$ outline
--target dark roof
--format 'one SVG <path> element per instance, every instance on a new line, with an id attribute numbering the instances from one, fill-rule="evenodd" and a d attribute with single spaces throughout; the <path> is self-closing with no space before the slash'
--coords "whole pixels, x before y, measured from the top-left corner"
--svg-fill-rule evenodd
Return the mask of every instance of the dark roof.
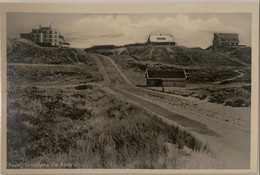
<path id="1" fill-rule="evenodd" d="M 40 30 L 51 30 L 51 27 L 40 27 Z"/>
<path id="2" fill-rule="evenodd" d="M 233 33 L 214 33 L 214 35 L 218 37 L 220 39 L 226 40 L 230 40 L 234 41 L 239 42 L 238 35 L 239 34 Z"/>
<path id="3" fill-rule="evenodd" d="M 63 45 L 70 45 L 70 43 L 64 42 L 65 43 L 60 43 Z"/>
<path id="4" fill-rule="evenodd" d="M 148 78 L 186 78 L 186 75 L 184 70 L 147 70 L 148 76 Z"/>

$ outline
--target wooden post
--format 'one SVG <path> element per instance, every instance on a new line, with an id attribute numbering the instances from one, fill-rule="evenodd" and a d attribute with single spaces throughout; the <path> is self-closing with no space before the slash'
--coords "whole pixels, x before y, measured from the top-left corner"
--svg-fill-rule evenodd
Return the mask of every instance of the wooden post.
<path id="1" fill-rule="evenodd" d="M 162 92 L 164 92 L 165 91 L 163 81 L 162 82 Z"/>

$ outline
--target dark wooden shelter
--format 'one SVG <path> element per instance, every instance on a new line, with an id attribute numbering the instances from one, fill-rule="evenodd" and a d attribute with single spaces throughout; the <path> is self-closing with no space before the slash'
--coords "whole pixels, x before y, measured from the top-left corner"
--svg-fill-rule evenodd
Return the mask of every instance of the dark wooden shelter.
<path id="1" fill-rule="evenodd" d="M 185 70 L 146 70 L 146 83 L 148 87 L 185 87 L 187 77 L 186 74 Z"/>

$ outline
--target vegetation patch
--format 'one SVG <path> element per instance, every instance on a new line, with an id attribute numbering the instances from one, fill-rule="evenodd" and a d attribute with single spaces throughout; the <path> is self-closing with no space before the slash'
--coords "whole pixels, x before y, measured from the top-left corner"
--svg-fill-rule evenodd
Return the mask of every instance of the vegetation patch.
<path id="1" fill-rule="evenodd" d="M 93 86 L 91 85 L 79 85 L 81 86 L 76 86 L 75 89 L 78 90 L 92 89 L 93 89 Z"/>
<path id="2" fill-rule="evenodd" d="M 37 66 L 29 64 L 23 65 L 14 65 L 10 64 L 12 65 L 7 65 L 7 80 L 9 84 L 25 84 L 27 85 L 28 83 L 32 84 L 36 84 L 51 85 L 56 84 L 60 85 L 65 84 L 73 84 L 80 83 L 97 82 L 102 81 L 103 79 L 102 75 L 98 71 L 97 67 L 93 66 L 81 65 L 73 65 L 69 66 L 59 65 L 47 65 Z"/>
<path id="3" fill-rule="evenodd" d="M 197 98 L 201 100 L 207 100 L 212 103 L 223 104 L 227 106 L 238 107 L 247 107 L 251 105 L 251 86 L 244 86 L 242 87 L 227 87 L 223 88 L 217 87 L 210 87 L 192 88 L 188 89 L 184 88 L 168 88 L 170 87 L 165 88 L 165 92 L 169 93 L 186 97 L 193 97 Z M 161 91 L 161 88 L 151 88 L 152 90 Z"/>
<path id="4" fill-rule="evenodd" d="M 209 102 L 220 103 L 222 104 L 223 103 L 228 106 L 239 107 L 245 107 L 250 106 L 251 102 L 251 93 L 249 90 L 242 88 L 221 88 L 217 89 L 207 88 L 207 92 L 208 90 L 211 94 L 211 96 L 209 96 Z"/>
<path id="5" fill-rule="evenodd" d="M 217 67 L 219 66 L 213 67 L 199 67 L 201 68 L 195 67 L 186 67 L 178 66 L 170 64 L 166 64 L 159 62 L 148 62 L 138 61 L 133 58 L 133 57 L 126 55 L 114 55 L 110 57 L 119 65 L 131 82 L 132 82 L 137 85 L 141 83 L 139 82 L 136 83 L 136 77 L 140 76 L 141 80 L 140 81 L 146 82 L 145 77 L 145 72 L 147 69 L 154 70 L 185 70 L 187 75 L 187 83 L 206 83 L 219 81 L 230 78 L 233 78 L 240 75 L 240 73 L 235 71 L 233 67 Z M 245 75 L 243 76 L 230 82 L 251 82 L 251 77 L 250 70 L 246 69 L 241 69 L 240 71 Z M 138 75 L 143 74 L 143 77 Z M 131 76 L 127 76 L 128 73 Z"/>
<path id="6" fill-rule="evenodd" d="M 82 52 L 78 49 L 68 48 L 46 47 L 41 47 L 31 41 L 26 39 L 17 38 L 15 39 L 8 39 L 7 50 L 7 62 L 10 63 L 27 63 L 42 64 L 65 64 L 86 63 L 90 63 L 94 61 L 82 51 Z"/>
<path id="7" fill-rule="evenodd" d="M 40 88 L 29 86 L 23 89 L 14 87 L 8 88 L 7 125 L 7 153 L 8 165 L 21 163 L 19 168 L 25 168 L 28 164 L 58 162 L 68 162 L 67 168 L 177 168 L 179 167 L 178 159 L 182 156 L 178 154 L 168 157 L 170 154 L 167 144 L 176 145 L 176 150 L 181 150 L 185 147 L 191 150 L 200 152 L 209 151 L 208 146 L 200 142 L 187 132 L 163 122 L 155 116 L 149 113 L 143 109 L 130 103 L 123 101 L 116 96 L 109 94 L 105 91 L 95 86 L 79 91 L 72 88 Z M 43 167 L 45 168 L 66 168 L 65 166 L 51 167 Z"/>

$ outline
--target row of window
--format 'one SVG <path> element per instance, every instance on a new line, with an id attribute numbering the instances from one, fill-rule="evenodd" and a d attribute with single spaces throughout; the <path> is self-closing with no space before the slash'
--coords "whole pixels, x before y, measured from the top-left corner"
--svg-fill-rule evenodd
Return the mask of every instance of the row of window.
<path id="1" fill-rule="evenodd" d="M 231 41 L 231 39 L 223 39 L 222 37 L 221 41 Z M 237 39 L 232 39 L 234 41 Z"/>
<path id="2" fill-rule="evenodd" d="M 47 38 L 47 35 L 44 35 L 45 38 Z M 52 35 L 49 35 L 50 38 L 52 38 Z M 56 35 L 53 37 L 57 38 L 57 35 Z"/>
<path id="3" fill-rule="evenodd" d="M 166 40 L 166 38 L 157 38 L 157 40 Z"/>
<path id="4" fill-rule="evenodd" d="M 39 35 L 33 35 L 39 37 L 41 36 Z M 44 35 L 45 38 L 47 38 L 47 35 Z M 49 35 L 50 38 L 52 38 L 52 35 Z M 57 38 L 57 35 L 54 35 L 55 38 Z"/>
<path id="5" fill-rule="evenodd" d="M 43 33 L 47 34 L 49 32 L 45 31 L 42 31 L 44 32 L 37 30 L 33 30 L 32 34 L 33 33 Z M 58 32 L 56 30 L 55 32 L 49 31 L 50 34 L 55 33 L 53 34 L 58 34 Z"/>
<path id="6" fill-rule="evenodd" d="M 44 39 L 44 42 L 47 42 L 47 39 Z M 38 40 L 37 38 L 37 42 L 40 42 L 39 38 Z M 49 42 L 52 42 L 52 39 L 50 39 Z M 56 42 L 57 42 L 57 39 L 53 40 Z"/>
<path id="7" fill-rule="evenodd" d="M 226 45 L 238 45 L 238 43 L 226 43 L 228 44 L 222 43 L 220 41 L 219 45 L 223 45 L 221 44 Z"/>

